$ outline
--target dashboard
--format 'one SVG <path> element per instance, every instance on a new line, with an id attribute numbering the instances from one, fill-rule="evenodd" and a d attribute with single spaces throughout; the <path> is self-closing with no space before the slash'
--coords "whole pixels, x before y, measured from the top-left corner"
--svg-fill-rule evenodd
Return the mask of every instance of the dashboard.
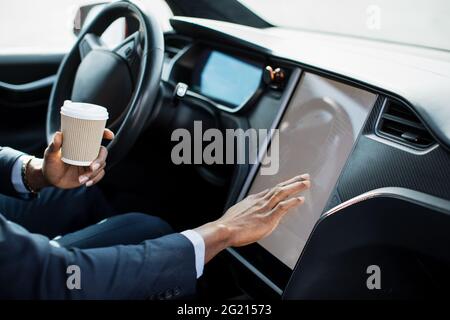
<path id="1" fill-rule="evenodd" d="M 212 109 L 220 129 L 231 128 L 279 129 L 279 172 L 275 175 L 261 175 L 261 166 L 272 147 L 270 140 L 263 142 L 263 150 L 254 164 L 236 166 L 231 176 L 230 188 L 225 209 L 249 194 L 255 193 L 297 174 L 308 172 L 312 180 L 312 187 L 305 195 L 307 203 L 284 218 L 272 234 L 258 243 L 246 247 L 228 249 L 229 254 L 277 294 L 286 298 L 308 297 L 303 294 L 308 291 L 337 270 L 354 273 L 347 260 L 334 269 L 313 269 L 320 261 L 337 257 L 336 249 L 345 254 L 367 246 L 397 247 L 427 255 L 431 252 L 425 244 L 433 247 L 433 255 L 450 260 L 448 249 L 450 237 L 443 225 L 449 226 L 450 202 L 450 110 L 446 105 L 449 90 L 444 90 L 443 82 L 450 86 L 450 68 L 447 60 L 437 57 L 430 63 L 430 52 L 423 62 L 426 67 L 408 66 L 420 62 L 418 56 L 398 64 L 399 55 L 392 58 L 383 50 L 374 58 L 374 47 L 354 47 L 348 51 L 341 49 L 349 43 L 335 45 L 339 49 L 325 54 L 314 49 L 320 42 L 322 50 L 331 44 L 319 38 L 313 41 L 300 32 L 297 36 L 300 44 L 283 41 L 277 29 L 262 33 L 258 30 L 202 19 L 174 18 L 172 24 L 178 34 L 188 39 L 167 62 L 165 81 L 173 86 L 182 81 L 189 86 L 190 103 L 202 105 Z M 267 83 L 262 80 L 266 67 L 281 69 L 285 75 L 281 83 Z M 433 235 L 416 230 L 424 219 L 442 240 L 437 243 L 432 242 Z M 440 218 L 428 220 L 425 216 L 430 210 Z M 430 86 L 428 90 L 415 84 L 419 81 Z M 390 209 L 396 207 L 402 208 L 398 214 Z M 336 261 L 328 260 L 330 268 Z M 358 262 L 360 256 L 351 258 Z"/>

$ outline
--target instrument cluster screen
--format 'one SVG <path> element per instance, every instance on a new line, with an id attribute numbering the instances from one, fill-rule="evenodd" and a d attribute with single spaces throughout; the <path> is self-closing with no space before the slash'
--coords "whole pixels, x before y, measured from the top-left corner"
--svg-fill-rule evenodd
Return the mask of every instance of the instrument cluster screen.
<path id="1" fill-rule="evenodd" d="M 256 91 L 260 85 L 263 71 L 263 67 L 257 63 L 233 56 L 214 50 L 208 51 L 204 53 L 198 68 L 194 73 L 193 85 L 195 91 L 222 104 L 232 107 L 238 107 L 245 103 Z"/>

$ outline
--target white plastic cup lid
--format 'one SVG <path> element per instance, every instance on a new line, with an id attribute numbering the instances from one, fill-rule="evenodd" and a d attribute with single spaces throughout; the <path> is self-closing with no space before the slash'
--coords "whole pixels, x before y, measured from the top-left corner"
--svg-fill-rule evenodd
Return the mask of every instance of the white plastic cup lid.
<path id="1" fill-rule="evenodd" d="M 69 100 L 64 100 L 64 104 L 61 108 L 61 114 L 71 117 L 86 120 L 107 120 L 109 115 L 107 109 L 101 106 L 93 104 L 77 102 L 73 102 Z"/>

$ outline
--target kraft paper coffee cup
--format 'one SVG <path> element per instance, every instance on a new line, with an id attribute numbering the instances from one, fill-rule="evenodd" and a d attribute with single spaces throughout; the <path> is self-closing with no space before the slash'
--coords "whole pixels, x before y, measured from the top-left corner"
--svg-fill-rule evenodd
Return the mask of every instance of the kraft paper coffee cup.
<path id="1" fill-rule="evenodd" d="M 75 102 L 66 100 L 61 108 L 61 130 L 63 134 L 62 155 L 62 161 L 68 164 L 79 166 L 88 166 L 97 158 L 99 151 L 108 115 L 107 109 L 101 106 L 92 104 Z"/>

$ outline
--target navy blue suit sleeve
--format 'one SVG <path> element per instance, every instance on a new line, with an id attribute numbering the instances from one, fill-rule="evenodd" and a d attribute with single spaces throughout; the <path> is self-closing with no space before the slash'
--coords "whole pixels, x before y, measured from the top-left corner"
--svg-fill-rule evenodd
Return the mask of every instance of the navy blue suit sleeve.
<path id="1" fill-rule="evenodd" d="M 12 169 L 15 162 L 18 158 L 25 153 L 6 147 L 0 147 L 0 193 L 5 195 L 12 196 L 19 196 L 15 190 L 11 180 Z"/>
<path id="2" fill-rule="evenodd" d="M 166 292 L 177 292 L 188 295 L 194 293 L 196 282 L 195 255 L 193 246 L 187 238 L 180 234 L 173 234 L 153 240 L 148 240 L 138 245 L 120 246 L 90 249 L 69 249 L 52 246 L 47 237 L 30 233 L 20 226 L 8 221 L 0 214 L 0 298 L 6 299 L 144 299 Z M 77 265 L 80 269 L 81 288 L 69 290 L 67 286 L 67 280 L 72 273 L 67 274 L 67 268 L 72 265 Z"/>

